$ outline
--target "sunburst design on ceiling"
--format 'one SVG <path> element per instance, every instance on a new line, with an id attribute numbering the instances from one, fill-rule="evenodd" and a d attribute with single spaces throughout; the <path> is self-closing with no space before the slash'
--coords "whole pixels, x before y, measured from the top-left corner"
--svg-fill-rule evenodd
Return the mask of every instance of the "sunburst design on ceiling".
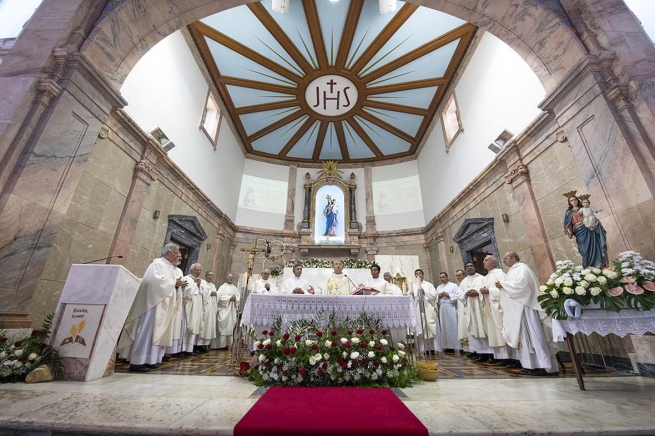
<path id="1" fill-rule="evenodd" d="M 378 14 L 378 0 L 341 0 L 335 3 L 324 0 L 292 0 L 289 14 L 271 13 L 271 0 L 226 10 L 191 24 L 189 29 L 246 148 L 253 155 L 303 162 L 334 160 L 345 162 L 361 162 L 409 156 L 415 153 L 476 30 L 475 26 L 441 12 L 402 2 L 394 13 Z"/>

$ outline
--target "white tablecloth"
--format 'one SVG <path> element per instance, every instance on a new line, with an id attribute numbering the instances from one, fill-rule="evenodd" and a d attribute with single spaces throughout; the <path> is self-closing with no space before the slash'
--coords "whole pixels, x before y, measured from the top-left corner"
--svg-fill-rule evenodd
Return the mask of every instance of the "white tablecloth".
<path id="1" fill-rule="evenodd" d="M 566 320 L 553 320 L 553 336 L 555 341 L 559 342 L 564 341 L 567 333 L 582 333 L 586 335 L 593 333 L 597 333 L 603 336 L 613 333 L 621 337 L 632 334 L 641 336 L 648 332 L 655 333 L 655 310 L 646 312 L 629 309 L 625 309 L 618 312 L 611 312 L 603 310 L 585 310 L 582 314 L 580 318 L 574 319 L 570 318 Z"/>
<path id="2" fill-rule="evenodd" d="M 356 318 L 363 312 L 381 321 L 381 325 L 386 328 L 397 328 L 408 327 L 417 334 L 421 333 L 422 329 L 418 318 L 412 296 L 342 296 L 320 295 L 300 295 L 250 294 L 244 308 L 241 320 L 241 325 L 272 325 L 277 317 L 281 316 L 284 325 L 302 319 L 310 319 L 320 311 L 324 311 L 327 318 L 333 310 L 341 322 L 347 317 Z"/>

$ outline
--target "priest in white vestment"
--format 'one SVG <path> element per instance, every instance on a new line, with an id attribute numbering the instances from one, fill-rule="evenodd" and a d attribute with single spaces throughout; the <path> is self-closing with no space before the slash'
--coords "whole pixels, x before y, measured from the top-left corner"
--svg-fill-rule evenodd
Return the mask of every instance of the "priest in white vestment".
<path id="1" fill-rule="evenodd" d="M 387 282 L 386 289 L 387 294 L 385 295 L 391 295 L 400 296 L 404 295 L 402 289 L 393 283 L 393 278 L 390 272 L 385 272 L 383 276 L 384 280 Z"/>
<path id="2" fill-rule="evenodd" d="M 166 355 L 161 361 L 166 361 L 170 360 L 170 355 L 174 355 L 183 351 L 183 344 L 184 332 L 186 328 L 186 316 L 184 312 L 183 303 L 184 289 L 186 286 L 186 279 L 183 278 L 184 282 L 182 286 L 176 288 L 176 304 L 174 310 L 174 314 L 172 323 L 173 335 L 172 345 L 165 350 Z M 176 277 L 184 277 L 183 271 L 178 267 L 181 263 L 181 253 L 178 257 L 175 269 L 176 273 Z"/>
<path id="3" fill-rule="evenodd" d="M 441 329 L 442 344 L 443 350 L 462 350 L 462 345 L 458 335 L 457 302 L 458 304 L 457 296 L 458 286 L 449 280 L 447 272 L 441 272 L 439 276 L 441 283 L 437 288 L 439 321 Z"/>
<path id="4" fill-rule="evenodd" d="M 226 283 L 222 284 L 217 291 L 218 301 L 218 349 L 222 349 L 226 350 L 233 343 L 233 333 L 237 320 L 237 310 L 240 298 L 240 294 L 237 288 L 233 283 L 234 276 L 231 273 L 226 276 Z"/>
<path id="5" fill-rule="evenodd" d="M 282 294 L 314 294 L 314 288 L 309 284 L 307 280 L 301 277 L 303 268 L 300 263 L 295 263 L 292 269 L 294 276 L 289 278 L 284 281 L 281 291 Z"/>
<path id="6" fill-rule="evenodd" d="M 335 260 L 333 263 L 333 272 L 324 279 L 321 287 L 317 290 L 316 294 L 337 295 L 350 295 L 355 290 L 355 286 L 347 276 L 343 274 L 344 264 L 342 260 Z"/>
<path id="7" fill-rule="evenodd" d="M 489 346 L 485 329 L 483 306 L 483 298 L 479 291 L 484 285 L 484 276 L 477 273 L 475 265 L 471 262 L 467 262 L 465 266 L 467 275 L 462 281 L 458 290 L 457 297 L 464 305 L 463 313 L 466 318 L 469 350 L 478 354 L 477 362 L 487 362 L 494 351 Z"/>
<path id="8" fill-rule="evenodd" d="M 458 299 L 457 302 L 457 309 L 458 331 L 458 339 L 462 342 L 464 350 L 468 350 L 468 321 L 467 317 L 465 313 L 465 305 L 462 300 Z M 466 276 L 467 275 L 463 269 L 459 269 L 455 271 L 455 276 L 459 287 Z"/>
<path id="9" fill-rule="evenodd" d="M 495 284 L 504 280 L 505 274 L 502 269 L 498 268 L 498 260 L 492 255 L 487 255 L 483 261 L 483 265 L 487 272 L 484 285 L 480 291 L 483 296 L 485 329 L 487 333 L 489 344 L 493 351 L 494 357 L 499 362 L 494 362 L 495 365 L 506 365 L 511 357 L 511 351 L 503 337 L 503 313 L 500 300 L 500 289 Z"/>
<path id="10" fill-rule="evenodd" d="M 369 287 L 378 291 L 378 295 L 390 295 L 391 290 L 387 291 L 387 287 L 389 283 L 382 277 L 380 277 L 380 268 L 378 264 L 373 264 L 370 268 L 371 276 L 373 276 L 364 283 L 359 285 Z"/>
<path id="11" fill-rule="evenodd" d="M 269 280 L 270 276 L 270 269 L 264 269 L 261 273 L 261 277 L 257 280 L 255 282 L 253 286 L 253 293 L 273 294 L 277 294 L 278 290 L 273 282 Z"/>
<path id="12" fill-rule="evenodd" d="M 198 336 L 202 332 L 203 310 L 203 299 L 201 287 L 202 282 L 201 275 L 202 268 L 200 264 L 196 263 L 191 266 L 190 270 L 190 274 L 186 276 L 188 284 L 184 291 L 185 295 L 184 300 L 184 309 L 186 317 L 186 328 L 184 334 L 184 351 L 186 355 L 193 354 Z"/>
<path id="13" fill-rule="evenodd" d="M 216 288 L 213 283 L 214 275 L 213 271 L 206 271 L 205 278 L 201 283 L 201 288 L 203 299 L 203 309 L 202 328 L 198 340 L 198 345 L 206 349 L 217 336 L 217 322 L 218 302 Z"/>
<path id="14" fill-rule="evenodd" d="M 130 371 L 144 372 L 151 368 L 157 368 L 163 357 L 165 349 L 172 344 L 173 331 L 172 323 L 176 301 L 176 287 L 182 286 L 183 281 L 181 276 L 176 276 L 175 264 L 179 255 L 179 246 L 171 243 L 165 245 L 162 251 L 162 257 L 154 260 L 145 272 L 118 342 L 117 351 L 130 362 Z"/>
<path id="15" fill-rule="evenodd" d="M 503 282 L 497 283 L 497 287 L 501 290 L 501 304 L 503 308 L 504 322 L 504 338 L 510 346 L 517 349 L 518 358 L 525 371 L 531 375 L 545 375 L 558 372 L 558 365 L 556 359 L 557 349 L 548 345 L 552 342 L 552 337 L 546 334 L 547 330 L 542 323 L 547 317 L 537 300 L 539 285 L 538 279 L 532 270 L 525 264 L 521 262 L 518 253 L 509 252 L 503 257 L 503 261 L 509 269 Z"/>
<path id="16" fill-rule="evenodd" d="M 437 307 L 437 291 L 433 284 L 424 280 L 424 273 L 422 269 L 417 269 L 414 274 L 416 279 L 413 283 L 413 287 L 412 294 L 415 300 L 418 315 L 422 324 L 423 333 L 419 342 L 419 351 L 433 352 L 438 351 L 442 351 L 441 334 L 441 330 L 439 325 Z"/>

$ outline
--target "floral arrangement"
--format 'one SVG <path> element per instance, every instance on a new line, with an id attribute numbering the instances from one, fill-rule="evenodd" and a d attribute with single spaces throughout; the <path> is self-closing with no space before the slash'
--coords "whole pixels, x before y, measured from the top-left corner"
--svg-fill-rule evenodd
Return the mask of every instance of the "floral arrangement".
<path id="1" fill-rule="evenodd" d="M 297 263 L 299 263 L 305 268 L 332 268 L 332 260 L 310 259 L 294 259 L 287 262 L 285 266 L 290 268 Z M 344 262 L 344 268 L 349 269 L 369 269 L 375 263 L 369 260 L 353 259 L 345 259 Z"/>
<path id="2" fill-rule="evenodd" d="M 346 327 L 339 328 L 333 327 L 317 328 L 316 324 L 303 321 L 292 323 L 286 331 L 281 330 L 281 319 L 278 318 L 272 329 L 262 331 L 260 339 L 251 331 L 251 336 L 255 340 L 255 362 L 248 371 L 249 379 L 257 385 L 304 386 L 355 386 L 378 387 L 406 387 L 419 379 L 416 367 L 409 358 L 411 353 L 400 343 L 394 345 L 384 338 L 388 331 L 379 328 L 379 321 L 371 323 L 360 323 L 346 320 Z M 364 315 L 360 315 L 359 320 L 370 320 Z M 359 324 L 358 328 L 352 327 Z"/>
<path id="3" fill-rule="evenodd" d="M 270 269 L 270 275 L 273 277 L 278 277 L 281 275 L 281 271 L 282 272 L 280 267 L 276 265 L 271 268 Z"/>
<path id="4" fill-rule="evenodd" d="M 24 381 L 26 376 L 33 370 L 41 365 L 45 364 L 51 366 L 57 379 L 63 375 L 62 366 L 57 351 L 48 345 L 48 333 L 39 335 L 38 334 L 16 341 L 10 340 L 4 331 L 0 331 L 0 383 L 15 382 Z M 49 331 L 52 320 L 52 315 L 49 315 L 44 323 L 44 328 L 47 333 Z"/>
<path id="5" fill-rule="evenodd" d="M 598 304 L 601 309 L 617 312 L 625 308 L 649 311 L 655 306 L 655 262 L 646 260 L 638 253 L 631 251 L 620 253 L 618 258 L 613 262 L 612 268 L 584 268 L 580 266 L 574 266 L 571 261 L 556 261 L 557 269 L 550 277 L 546 284 L 541 286 L 538 301 L 547 314 L 556 319 L 566 319 L 567 315 L 563 303 L 570 298 L 583 305 Z"/>

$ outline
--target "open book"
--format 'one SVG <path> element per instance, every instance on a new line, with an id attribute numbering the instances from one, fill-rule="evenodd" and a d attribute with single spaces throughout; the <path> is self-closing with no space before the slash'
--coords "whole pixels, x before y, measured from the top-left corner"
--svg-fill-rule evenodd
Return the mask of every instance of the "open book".
<path id="1" fill-rule="evenodd" d="M 379 293 L 379 291 L 371 287 L 364 286 L 360 286 L 362 287 L 359 287 L 350 294 L 353 295 L 375 295 Z"/>

